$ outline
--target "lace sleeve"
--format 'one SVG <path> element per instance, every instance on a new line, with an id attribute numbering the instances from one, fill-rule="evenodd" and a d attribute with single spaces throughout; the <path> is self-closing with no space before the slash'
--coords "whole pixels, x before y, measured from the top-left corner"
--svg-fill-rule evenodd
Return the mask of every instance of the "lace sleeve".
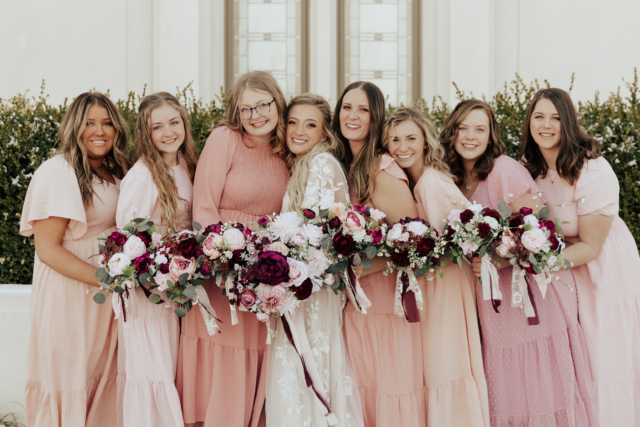
<path id="1" fill-rule="evenodd" d="M 346 178 L 339 163 L 333 156 L 328 153 L 321 153 L 313 158 L 309 174 L 303 204 L 303 208 L 311 208 L 326 209 L 336 202 L 340 202 L 346 204 L 349 202 L 348 190 Z"/>

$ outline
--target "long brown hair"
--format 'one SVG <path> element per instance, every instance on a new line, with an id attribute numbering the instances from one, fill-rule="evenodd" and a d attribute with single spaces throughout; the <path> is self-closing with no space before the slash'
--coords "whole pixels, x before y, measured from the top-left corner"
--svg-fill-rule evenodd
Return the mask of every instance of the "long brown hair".
<path id="1" fill-rule="evenodd" d="M 237 80 L 232 89 L 229 96 L 227 112 L 227 118 L 217 126 L 226 126 L 230 129 L 243 132 L 244 131 L 238 109 L 239 100 L 244 90 L 251 89 L 271 95 L 274 99 L 278 110 L 278 121 L 271 138 L 270 144 L 274 153 L 281 153 L 286 143 L 285 139 L 286 127 L 284 116 L 286 108 L 286 101 L 284 95 L 275 78 L 268 73 L 263 71 L 253 71 L 243 75 Z"/>
<path id="2" fill-rule="evenodd" d="M 476 99 L 469 99 L 460 102 L 449 115 L 446 120 L 442 131 L 440 135 L 440 140 L 445 150 L 447 163 L 448 163 L 456 185 L 460 186 L 464 179 L 464 168 L 461 156 L 456 152 L 455 143 L 458 137 L 459 126 L 470 112 L 477 109 L 482 110 L 486 113 L 489 119 L 489 144 L 487 148 L 480 158 L 478 158 L 474 166 L 475 177 L 480 181 L 484 180 L 493 169 L 495 159 L 506 152 L 506 148 L 504 143 L 500 141 L 500 128 L 492 108 L 486 102 Z"/>
<path id="3" fill-rule="evenodd" d="M 185 110 L 174 96 L 166 92 L 159 92 L 145 97 L 139 106 L 138 115 L 135 131 L 135 145 L 132 160 L 135 164 L 141 158 L 149 170 L 158 191 L 158 197 L 162 205 L 161 224 L 166 223 L 173 232 L 177 231 L 178 223 L 178 201 L 187 202 L 180 198 L 174 179 L 160 152 L 153 142 L 151 131 L 151 113 L 159 107 L 167 105 L 178 111 L 184 124 L 185 138 L 178 151 L 180 161 L 183 162 L 192 183 L 194 178 L 197 160 L 195 144 L 192 134 L 189 118 Z M 189 209 L 189 206 L 184 206 L 183 209 Z"/>
<path id="4" fill-rule="evenodd" d="M 77 177 L 83 202 L 86 208 L 92 207 L 94 192 L 92 184 L 94 177 L 102 183 L 107 179 L 93 168 L 89 162 L 86 147 L 82 139 L 82 135 L 85 129 L 87 121 L 87 115 L 90 107 L 96 105 L 104 107 L 108 113 L 116 133 L 112 148 L 103 159 L 103 163 L 111 174 L 118 179 L 122 179 L 129 168 L 129 163 L 126 156 L 128 141 L 127 123 L 111 100 L 103 94 L 98 92 L 87 92 L 78 96 L 72 103 L 67 111 L 61 124 L 58 136 L 62 144 L 57 153 L 62 155 L 72 166 Z"/>
<path id="5" fill-rule="evenodd" d="M 347 86 L 342 93 L 336 104 L 332 125 L 335 134 L 341 147 L 338 159 L 345 170 L 349 171 L 351 165 L 354 160 L 354 156 L 348 141 L 341 132 L 340 115 L 344 97 L 348 92 L 354 89 L 360 89 L 364 91 L 367 97 L 369 104 L 370 121 L 368 138 L 357 158 L 350 176 L 350 185 L 354 192 L 358 203 L 363 203 L 368 200 L 375 189 L 375 177 L 379 169 L 379 156 L 385 152 L 382 143 L 382 132 L 385 116 L 385 104 L 384 97 L 380 89 L 374 83 L 363 81 L 358 81 Z"/>
<path id="6" fill-rule="evenodd" d="M 533 138 L 530 129 L 531 119 L 537 103 L 544 98 L 552 102 L 558 113 L 561 125 L 559 153 L 556 160 L 556 170 L 559 176 L 571 185 L 576 181 L 586 160 L 600 157 L 601 153 L 600 145 L 596 139 L 584 132 L 580 126 L 575 108 L 568 93 L 558 88 L 540 89 L 534 96 L 527 109 L 526 116 L 523 128 L 520 155 L 523 163 L 535 180 L 538 176 L 545 177 L 549 167 L 538 145 Z"/>

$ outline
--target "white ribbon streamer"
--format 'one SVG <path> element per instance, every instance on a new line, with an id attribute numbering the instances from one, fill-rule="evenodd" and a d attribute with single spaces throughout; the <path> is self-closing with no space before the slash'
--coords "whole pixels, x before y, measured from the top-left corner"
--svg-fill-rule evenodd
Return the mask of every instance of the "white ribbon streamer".
<path id="1" fill-rule="evenodd" d="M 542 295 L 543 299 L 546 297 L 546 293 L 548 288 L 548 285 L 551 281 L 551 276 L 546 274 L 546 270 L 542 272 L 533 276 L 537 283 Z"/>
<path id="2" fill-rule="evenodd" d="M 396 286 L 394 302 L 394 314 L 404 317 L 405 313 L 402 301 L 402 291 L 403 287 L 402 278 L 403 273 L 408 275 L 409 285 L 406 291 L 407 292 L 411 291 L 415 293 L 417 309 L 423 310 L 423 298 L 421 290 L 414 273 L 410 268 L 398 268 L 398 274 L 396 280 Z"/>
<path id="3" fill-rule="evenodd" d="M 271 336 L 273 333 L 270 322 L 270 317 L 271 316 L 267 317 L 266 321 L 265 321 L 267 329 L 267 337 L 266 344 L 269 345 L 271 344 Z"/>
<path id="4" fill-rule="evenodd" d="M 535 317 L 535 312 L 529 296 L 527 283 L 525 279 L 526 272 L 517 265 L 514 265 L 512 272 L 512 301 L 511 306 L 524 308 L 524 311 L 527 318 L 531 318 Z"/>
<path id="5" fill-rule="evenodd" d="M 236 309 L 235 303 L 230 305 L 231 317 L 231 321 L 232 325 L 237 325 L 239 322 Z M 231 280 L 231 277 L 227 277 L 225 283 L 225 287 L 227 295 L 228 296 L 232 295 L 231 294 L 231 290 L 234 286 L 235 278 Z"/>
<path id="6" fill-rule="evenodd" d="M 114 292 L 112 295 L 112 305 L 115 315 L 115 319 L 118 319 L 122 313 L 122 307 L 120 299 L 121 297 L 124 302 L 126 313 L 126 321 L 124 322 L 126 327 L 131 326 L 131 320 L 137 316 L 137 294 L 135 288 L 129 288 L 128 293 L 129 297 L 126 296 L 127 293 L 118 293 Z"/>
<path id="7" fill-rule="evenodd" d="M 212 336 L 220 332 L 220 330 L 215 319 L 217 315 L 215 311 L 212 307 L 206 291 L 202 285 L 198 285 L 194 287 L 195 289 L 197 299 L 197 303 L 199 303 L 199 308 L 201 313 L 209 335 Z"/>
<path id="8" fill-rule="evenodd" d="M 348 272 L 346 269 L 343 272 L 345 284 L 345 290 L 349 299 L 354 303 L 355 308 L 363 314 L 367 314 L 366 308 L 370 307 L 372 304 L 364 292 L 359 283 L 358 277 L 357 277 L 354 271 L 355 282 L 352 287 L 355 288 L 355 295 L 350 284 L 351 283 Z"/>
<path id="9" fill-rule="evenodd" d="M 483 294 L 483 300 L 502 300 L 502 295 L 499 286 L 499 278 L 497 270 L 491 259 L 490 254 L 485 254 L 481 259 L 481 278 Z"/>

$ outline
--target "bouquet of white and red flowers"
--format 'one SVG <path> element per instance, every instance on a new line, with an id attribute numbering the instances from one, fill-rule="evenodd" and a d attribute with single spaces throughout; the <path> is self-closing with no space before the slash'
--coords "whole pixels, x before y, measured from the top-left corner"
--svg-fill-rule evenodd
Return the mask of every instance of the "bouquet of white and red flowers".
<path id="1" fill-rule="evenodd" d="M 420 318 L 418 311 L 423 309 L 423 297 L 416 278 L 429 273 L 428 280 L 432 280 L 436 268 L 441 267 L 440 257 L 444 255 L 446 243 L 438 234 L 437 230 L 419 218 L 406 218 L 395 224 L 390 228 L 387 234 L 385 252 L 390 256 L 391 260 L 387 262 L 387 268 L 383 274 L 390 274 L 394 270 L 398 270 L 394 307 L 394 313 L 405 317 L 411 323 L 419 322 Z M 439 274 L 442 278 L 442 269 Z"/>

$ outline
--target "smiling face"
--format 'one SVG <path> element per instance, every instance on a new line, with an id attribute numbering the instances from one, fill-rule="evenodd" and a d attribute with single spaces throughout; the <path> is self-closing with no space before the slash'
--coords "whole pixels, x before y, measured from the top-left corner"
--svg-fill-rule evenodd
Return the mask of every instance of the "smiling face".
<path id="1" fill-rule="evenodd" d="M 249 88 L 244 90 L 239 98 L 238 107 L 238 111 L 247 108 L 255 108 L 251 112 L 251 119 L 242 120 L 242 125 L 245 131 L 258 142 L 264 144 L 270 143 L 272 133 L 277 126 L 279 114 L 276 101 L 272 103 L 274 97 L 268 93 L 259 91 Z M 272 104 L 267 108 L 268 113 L 261 116 L 256 112 L 255 107 L 268 103 Z"/>
<path id="2" fill-rule="evenodd" d="M 327 136 L 323 133 L 323 116 L 319 109 L 310 105 L 296 105 L 289 111 L 288 115 L 286 137 L 286 142 L 289 149 L 292 153 L 299 157 L 307 153 L 319 142 L 326 140 Z"/>
<path id="3" fill-rule="evenodd" d="M 542 151 L 547 150 L 559 150 L 561 135 L 561 124 L 560 117 L 557 110 L 552 101 L 546 98 L 541 98 L 536 104 L 530 122 L 530 131 L 534 140 Z"/>
<path id="4" fill-rule="evenodd" d="M 151 111 L 151 116 L 150 123 L 152 140 L 155 146 L 160 152 L 166 164 L 170 166 L 176 165 L 178 160 L 177 155 L 179 149 L 184 142 L 185 136 L 185 126 L 179 111 L 167 104 L 165 104 Z"/>
<path id="5" fill-rule="evenodd" d="M 388 145 L 389 152 L 399 166 L 405 169 L 421 168 L 424 161 L 425 141 L 422 131 L 418 125 L 411 120 L 407 120 L 394 127 Z"/>
<path id="6" fill-rule="evenodd" d="M 100 105 L 93 105 L 88 109 L 85 128 L 82 134 L 82 141 L 86 148 L 87 154 L 90 162 L 94 168 L 98 168 L 101 164 L 104 157 L 110 152 L 113 147 L 114 139 L 116 135 L 116 131 L 114 127 L 110 116 L 106 108 Z"/>
<path id="7" fill-rule="evenodd" d="M 463 163 L 474 164 L 484 153 L 488 147 L 490 136 L 490 121 L 486 112 L 481 109 L 473 109 L 463 118 L 458 127 L 458 132 L 455 144 L 455 150 L 461 156 Z"/>
<path id="8" fill-rule="evenodd" d="M 357 88 L 351 90 L 344 95 L 339 115 L 341 134 L 351 143 L 357 143 L 364 144 L 368 138 L 370 122 L 370 108 L 368 99 L 366 93 L 361 89 Z"/>

